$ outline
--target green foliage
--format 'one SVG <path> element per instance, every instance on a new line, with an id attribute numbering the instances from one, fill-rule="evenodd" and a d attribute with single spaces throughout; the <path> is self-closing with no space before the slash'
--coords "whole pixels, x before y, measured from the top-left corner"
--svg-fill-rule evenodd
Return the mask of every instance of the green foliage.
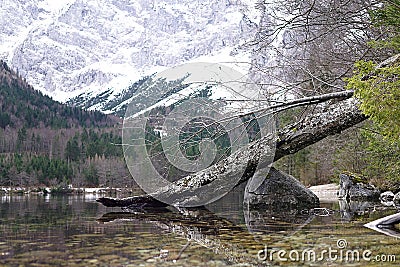
<path id="1" fill-rule="evenodd" d="M 348 79 L 348 89 L 355 89 L 355 94 L 361 101 L 360 109 L 375 122 L 380 132 L 394 142 L 398 141 L 400 134 L 400 61 L 397 57 L 397 61 L 393 62 L 390 66 L 377 68 L 373 62 L 358 61 L 355 65 L 356 68 L 354 76 Z M 384 0 L 379 8 L 370 11 L 370 15 L 374 26 L 382 31 L 381 39 L 372 42 L 373 47 L 376 48 L 400 50 L 400 0 Z"/>
<path id="2" fill-rule="evenodd" d="M 92 164 L 90 164 L 89 168 L 84 171 L 84 175 L 86 182 L 87 180 L 88 185 L 93 186 L 98 186 L 99 184 L 99 180 L 97 171 L 96 167 Z"/>
<path id="3" fill-rule="evenodd" d="M 8 67 L 6 63 L 0 60 L 0 127 L 13 126 L 30 128 L 49 127 L 56 129 L 83 126 L 83 127 L 96 126 L 106 126 L 114 124 L 108 116 L 98 111 L 88 111 L 75 107 L 70 107 L 55 101 L 49 97 L 36 90 L 17 74 Z"/>
<path id="4" fill-rule="evenodd" d="M 81 151 L 78 142 L 78 137 L 76 134 L 72 139 L 68 141 L 66 147 L 65 151 L 65 155 L 66 159 L 74 161 L 79 161 L 81 157 Z"/>
<path id="5" fill-rule="evenodd" d="M 121 177 L 125 177 L 127 173 L 123 169 L 122 147 L 118 144 L 122 143 L 121 137 L 115 129 L 108 126 L 117 124 L 117 119 L 95 111 L 88 111 L 75 107 L 70 107 L 57 102 L 35 90 L 22 78 L 8 67 L 6 63 L 0 60 L 0 185 L 13 186 L 35 186 L 40 185 L 64 187 L 72 182 L 76 185 L 98 185 L 100 179 L 103 183 L 106 175 L 113 167 L 118 168 L 115 173 L 119 174 L 119 181 L 125 182 Z"/>
<path id="6" fill-rule="evenodd" d="M 393 188 L 400 187 L 400 140 L 389 142 L 382 137 L 382 135 L 369 131 L 365 130 L 361 132 L 368 142 L 365 148 L 367 153 L 363 156 L 366 163 L 366 167 L 363 171 L 363 174 L 368 177 L 374 177 L 374 183 L 384 190 Z"/>
<path id="7" fill-rule="evenodd" d="M 120 145 L 118 145 L 122 143 L 122 138 L 116 135 L 111 132 L 96 133 L 93 129 L 90 129 L 88 134 L 83 132 L 81 140 L 82 146 L 86 149 L 82 150 L 85 152 L 86 156 L 92 158 L 96 156 L 96 155 L 100 156 L 104 155 L 107 158 L 114 156 L 118 157 L 122 157 L 122 149 Z"/>
<path id="8" fill-rule="evenodd" d="M 37 176 L 39 183 L 49 185 L 49 181 L 53 179 L 60 183 L 66 180 L 70 180 L 73 175 L 73 171 L 70 165 L 65 161 L 61 159 L 51 159 L 45 156 L 35 156 L 27 163 L 26 168 L 29 172 L 35 172 Z"/>
<path id="9" fill-rule="evenodd" d="M 348 80 L 347 88 L 355 90 L 355 96 L 361 100 L 360 108 L 362 112 L 371 118 L 378 126 L 383 135 L 394 141 L 398 140 L 400 135 L 400 66 L 398 62 L 389 67 L 375 68 L 375 65 L 371 62 L 360 61 L 356 63 L 356 68 L 355 75 Z"/>
<path id="10" fill-rule="evenodd" d="M 5 126 L 11 126 L 13 125 L 11 119 L 10 115 L 7 113 L 0 112 L 0 127 L 4 129 L 7 127 Z"/>
<path id="11" fill-rule="evenodd" d="M 25 173 L 32 179 L 26 182 L 30 185 L 37 183 L 45 185 L 49 185 L 50 181 L 54 180 L 60 183 L 70 180 L 73 176 L 73 171 L 70 165 L 65 161 L 61 159 L 51 159 L 46 156 L 33 156 L 25 154 L 19 154 L 18 153 L 5 156 L 0 156 L 0 185 L 18 185 L 22 186 L 24 184 L 19 184 L 19 181 L 14 179 L 16 174 Z M 35 182 L 33 178 L 37 178 Z"/>
<path id="12" fill-rule="evenodd" d="M 396 191 L 396 188 L 400 189 L 400 161 L 400 140 L 390 142 L 379 133 L 377 126 L 369 120 L 362 124 L 362 128 L 354 128 L 345 133 L 341 136 L 342 140 L 341 145 L 336 148 L 334 165 L 338 173 L 347 173 L 357 178 L 356 172 L 360 174 L 373 184 L 382 190 L 392 190 Z"/>
<path id="13" fill-rule="evenodd" d="M 371 62 L 365 62 L 361 61 L 356 63 L 356 71 L 354 76 L 348 80 L 348 89 L 355 89 L 355 94 L 361 101 L 360 108 L 374 123 L 373 131 L 361 131 L 366 143 L 363 147 L 365 152 L 362 156 L 365 166 L 362 171 L 364 175 L 371 178 L 372 183 L 384 189 L 389 189 L 396 186 L 400 179 L 400 96 L 400 67 L 398 62 L 389 67 L 378 68 Z"/>
<path id="14" fill-rule="evenodd" d="M 73 161 L 78 162 L 87 158 L 94 158 L 97 156 L 105 156 L 106 158 L 115 157 L 122 157 L 122 147 L 118 144 L 122 144 L 122 137 L 110 132 L 97 132 L 93 129 L 84 129 L 81 134 L 77 134 L 69 140 L 68 140 L 65 151 L 65 158 Z"/>
<path id="15" fill-rule="evenodd" d="M 21 147 L 24 141 L 26 140 L 27 136 L 27 132 L 25 127 L 22 128 L 18 130 L 17 141 L 17 151 L 20 151 L 21 149 Z"/>
<path id="16" fill-rule="evenodd" d="M 400 61 L 398 57 L 389 64 L 383 67 L 378 67 L 371 61 L 367 62 L 363 61 L 356 62 L 354 76 L 346 80 L 348 81 L 347 88 L 355 91 L 355 95 L 360 101 L 360 108 L 374 123 L 372 131 L 361 130 L 363 140 L 361 148 L 363 152 L 359 155 L 364 165 L 362 172 L 366 177 L 370 177 L 372 183 L 376 184 L 383 189 L 389 189 L 395 187 L 400 180 L 400 76 Z M 381 31 L 381 39 L 370 42 L 371 48 L 383 50 L 386 54 L 394 54 L 400 50 L 400 0 L 384 0 L 379 8 L 370 11 L 370 15 L 375 28 Z"/>

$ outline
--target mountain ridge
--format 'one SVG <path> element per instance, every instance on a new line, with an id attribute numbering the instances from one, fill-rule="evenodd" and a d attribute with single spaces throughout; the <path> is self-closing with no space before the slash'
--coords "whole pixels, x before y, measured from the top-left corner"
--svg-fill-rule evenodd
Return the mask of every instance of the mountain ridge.
<path id="1" fill-rule="evenodd" d="M 96 1 L 66 0 L 53 3 L 49 0 L 33 0 L 29 1 L 5 1 L 1 13 L 3 20 L 0 30 L 0 58 L 4 59 L 36 88 L 62 102 L 83 93 L 101 93 L 110 89 L 121 90 L 144 77 L 169 67 L 202 57 L 213 61 L 222 51 L 230 50 L 224 61 L 243 61 L 240 44 L 253 37 L 257 27 L 257 13 L 251 0 L 227 0 L 223 1 L 211 0 L 200 2 L 191 0 L 179 1 L 172 0 L 154 1 L 128 1 L 100 0 Z"/>

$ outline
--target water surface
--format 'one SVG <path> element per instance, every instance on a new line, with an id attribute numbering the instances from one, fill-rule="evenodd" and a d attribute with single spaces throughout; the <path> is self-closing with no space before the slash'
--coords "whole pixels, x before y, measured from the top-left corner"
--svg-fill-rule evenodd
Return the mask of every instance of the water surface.
<path id="1" fill-rule="evenodd" d="M 117 208 L 106 208 L 96 202 L 94 197 L 76 196 L 48 197 L 40 196 L 0 196 L 0 266 L 232 266 L 398 266 L 400 261 L 400 240 L 365 228 L 363 224 L 398 211 L 393 208 L 385 208 L 376 204 L 353 207 L 337 203 L 322 203 L 326 210 L 306 210 L 299 213 L 274 213 L 246 208 L 231 201 L 223 201 L 206 209 L 178 210 L 174 208 L 126 213 Z M 306 250 L 316 254 L 316 259 L 311 258 Z M 324 250 L 333 252 L 330 258 Z M 283 251 L 280 259 L 277 250 Z M 368 254 L 366 258 L 361 257 L 363 253 Z"/>

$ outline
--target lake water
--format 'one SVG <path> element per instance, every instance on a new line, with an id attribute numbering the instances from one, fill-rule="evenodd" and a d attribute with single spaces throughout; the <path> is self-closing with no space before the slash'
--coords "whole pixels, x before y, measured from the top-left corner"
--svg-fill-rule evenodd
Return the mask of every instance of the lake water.
<path id="1" fill-rule="evenodd" d="M 42 196 L 0 196 L 0 266 L 232 266 L 398 266 L 400 262 L 400 239 L 382 234 L 366 228 L 362 225 L 377 218 L 397 212 L 395 208 L 384 208 L 376 204 L 360 205 L 356 208 L 335 203 L 322 203 L 323 210 L 310 210 L 295 214 L 288 212 L 283 214 L 266 212 L 244 208 L 230 201 L 223 201 L 206 209 L 179 210 L 171 209 L 124 213 L 118 208 L 107 208 L 96 202 L 94 196 L 64 196 L 60 197 Z"/>

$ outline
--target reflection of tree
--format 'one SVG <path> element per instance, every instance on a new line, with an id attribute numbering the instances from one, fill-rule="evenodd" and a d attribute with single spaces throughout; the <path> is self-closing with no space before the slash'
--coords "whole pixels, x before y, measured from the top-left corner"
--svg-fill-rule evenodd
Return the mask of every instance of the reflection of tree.
<path id="1" fill-rule="evenodd" d="M 223 255 L 232 262 L 239 263 L 256 263 L 257 259 L 242 246 L 238 242 L 253 242 L 252 236 L 245 232 L 241 226 L 234 225 L 229 221 L 218 217 L 206 210 L 185 210 L 184 214 L 174 211 L 167 210 L 162 212 L 158 211 L 152 212 L 148 210 L 146 213 L 107 213 L 98 220 L 103 223 L 108 222 L 122 220 L 129 220 L 133 222 L 142 221 L 153 224 L 164 230 L 186 239 L 190 242 L 193 242 L 212 250 L 214 253 Z M 228 235 L 234 237 L 232 241 L 224 239 L 223 236 Z"/>
<path id="2" fill-rule="evenodd" d="M 193 242 L 223 256 L 232 263 L 244 263 L 256 265 L 261 263 L 257 257 L 258 251 L 264 248 L 265 239 L 272 243 L 281 243 L 284 236 L 289 236 L 293 235 L 314 219 L 314 214 L 302 214 L 297 210 L 283 210 L 280 212 L 272 212 L 269 210 L 258 210 L 246 205 L 243 207 L 242 203 L 243 199 L 242 190 L 238 189 L 205 208 L 193 208 L 189 209 L 168 207 L 160 208 L 148 208 L 133 210 L 127 212 L 107 213 L 97 220 L 102 223 L 122 221 L 132 221 L 132 223 L 143 222 L 150 223 L 168 232 L 187 239 L 189 244 Z M 169 258 L 169 260 L 175 260 L 179 255 L 174 258 Z"/>

